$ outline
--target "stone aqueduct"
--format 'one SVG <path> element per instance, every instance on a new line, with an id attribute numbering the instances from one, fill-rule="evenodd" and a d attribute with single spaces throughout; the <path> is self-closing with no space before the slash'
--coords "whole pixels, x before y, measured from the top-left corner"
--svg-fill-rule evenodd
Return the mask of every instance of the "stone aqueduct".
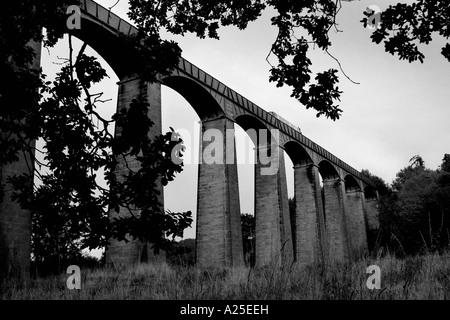
<path id="1" fill-rule="evenodd" d="M 293 127 L 259 107 L 188 61 L 180 59 L 178 67 L 171 75 L 152 84 L 141 81 L 126 61 L 127 49 L 116 46 L 118 33 L 131 34 L 137 32 L 136 28 L 91 0 L 80 0 L 82 18 L 80 30 L 74 30 L 74 35 L 89 44 L 109 63 L 119 77 L 118 109 L 126 107 L 137 94 L 144 94 L 152 107 L 149 115 L 155 124 L 152 128 L 152 134 L 161 133 L 161 85 L 166 85 L 181 94 L 196 111 L 201 120 L 203 131 L 214 128 L 223 132 L 234 127 L 236 123 L 245 129 L 279 129 L 279 169 L 275 175 L 260 175 L 261 163 L 255 165 L 256 264 L 260 266 L 271 263 L 296 261 L 306 263 L 334 260 L 346 261 L 368 250 L 367 230 L 376 228 L 376 206 L 377 192 L 373 183 L 347 164 L 303 135 Z M 196 253 L 198 266 L 238 266 L 243 264 L 243 254 L 238 185 L 237 166 L 235 160 L 233 164 L 199 164 L 197 206 Z M 11 256 L 26 274 L 29 268 L 30 246 L 30 216 L 7 196 L 0 206 L 0 230 Z M 107 250 L 107 262 L 129 263 L 138 262 L 143 246 L 134 240 L 127 243 L 112 240 Z M 294 188 L 296 203 L 296 213 L 291 226 L 284 164 L 283 149 L 294 163 Z M 2 184 L 8 175 L 29 170 L 22 157 L 18 162 L 3 167 L 1 171 Z M 40 54 L 35 58 L 34 68 L 40 66 Z M 35 44 L 35 50 L 40 53 L 40 44 Z M 320 184 L 320 175 L 323 180 L 323 189 Z M 255 141 L 257 151 L 261 146 Z M 203 142 L 202 149 L 208 144 Z"/>

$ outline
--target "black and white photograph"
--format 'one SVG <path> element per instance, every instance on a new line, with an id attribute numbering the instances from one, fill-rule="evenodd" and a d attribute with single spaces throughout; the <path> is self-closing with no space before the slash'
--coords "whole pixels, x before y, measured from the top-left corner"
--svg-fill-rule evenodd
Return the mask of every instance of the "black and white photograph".
<path id="1" fill-rule="evenodd" d="M 448 300 L 450 291 L 450 2 L 439 0 L 9 0 L 0 7 L 0 307 L 19 309 L 13 300 L 51 307 L 43 301 L 115 300 L 117 309 L 131 308 L 124 301 L 143 302 L 134 306 L 164 313 L 169 318 L 285 318 L 308 306 L 315 312 L 346 312 L 353 307 L 372 308 L 376 300 L 391 301 Z M 318 302 L 331 300 L 343 303 L 330 308 Z"/>

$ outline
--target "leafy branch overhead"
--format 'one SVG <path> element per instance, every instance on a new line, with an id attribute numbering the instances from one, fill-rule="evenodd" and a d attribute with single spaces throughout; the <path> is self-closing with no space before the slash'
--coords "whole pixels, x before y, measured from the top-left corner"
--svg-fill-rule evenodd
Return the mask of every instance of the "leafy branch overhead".
<path id="1" fill-rule="evenodd" d="M 174 34 L 195 33 L 199 38 L 209 37 L 219 39 L 219 27 L 233 25 L 243 30 L 250 22 L 256 20 L 264 9 L 271 8 L 278 14 L 271 18 L 272 25 L 278 27 L 278 34 L 272 45 L 269 55 L 275 55 L 277 65 L 271 65 L 269 80 L 276 83 L 278 87 L 286 85 L 292 88 L 291 95 L 306 107 L 314 109 L 318 117 L 322 115 L 333 120 L 338 120 L 342 112 L 338 104 L 342 92 L 337 85 L 339 81 L 336 69 L 332 68 L 316 74 L 314 78 L 310 69 L 311 61 L 307 55 L 311 46 L 321 49 L 336 61 L 342 71 L 339 61 L 328 52 L 331 45 L 329 33 L 332 29 L 337 30 L 336 17 L 342 6 L 342 0 L 311 0 L 297 1 L 275 0 L 244 0 L 240 1 L 226 0 L 209 1 L 205 0 L 192 0 L 188 1 L 168 0 L 152 1 L 130 0 L 130 9 L 129 16 L 148 39 L 152 39 L 149 44 L 163 43 L 166 49 L 170 48 L 175 55 L 181 52 L 176 43 L 162 40 L 159 35 L 162 28 Z M 380 27 L 370 35 L 374 43 L 384 42 L 386 51 L 410 62 L 417 60 L 423 62 L 424 55 L 418 48 L 418 43 L 430 44 L 434 32 L 447 40 L 450 35 L 450 2 L 441 0 L 420 0 L 410 4 L 397 3 L 383 10 Z M 441 50 L 441 54 L 450 62 L 450 44 L 446 43 Z M 362 24 L 367 24 L 369 18 L 363 17 Z"/>
<path id="2" fill-rule="evenodd" d="M 195 33 L 199 38 L 209 37 L 219 39 L 218 30 L 220 26 L 234 25 L 241 29 L 246 28 L 249 22 L 256 20 L 265 8 L 272 7 L 278 14 L 271 19 L 273 25 L 278 28 L 278 34 L 272 45 L 270 53 L 276 57 L 277 65 L 271 65 L 269 80 L 276 83 L 278 87 L 286 85 L 292 87 L 292 96 L 301 102 L 307 108 L 312 108 L 317 112 L 317 116 L 323 115 L 333 120 L 339 119 L 342 111 L 336 103 L 340 98 L 341 92 L 337 86 L 338 78 L 336 68 L 317 73 L 313 82 L 310 67 L 312 62 L 308 57 L 309 46 L 315 46 L 327 52 L 331 44 L 328 34 L 331 28 L 336 27 L 335 18 L 341 6 L 340 0 L 336 1 L 329 0 L 313 1 L 249 0 L 235 1 L 231 0 L 209 1 L 204 0 L 184 1 L 171 0 L 163 1 L 149 1 L 131 0 L 129 16 L 137 25 L 147 39 L 147 44 L 149 48 L 159 43 L 164 43 L 167 49 L 171 48 L 172 52 L 181 52 L 175 42 L 168 42 L 160 38 L 160 30 L 164 29 L 174 34 Z M 298 29 L 303 29 L 309 36 L 298 36 Z"/>
<path id="3" fill-rule="evenodd" d="M 378 28 L 372 33 L 371 37 L 372 41 L 378 44 L 384 41 L 385 51 L 393 55 L 397 54 L 399 59 L 411 62 L 418 60 L 422 63 L 425 58 L 424 54 L 419 49 L 418 44 L 424 44 L 428 45 L 432 40 L 432 35 L 438 35 L 444 39 L 448 40 L 450 33 L 449 23 L 450 19 L 450 2 L 442 0 L 420 0 L 409 4 L 399 3 L 395 5 L 391 5 L 382 12 L 382 21 Z M 441 54 L 450 62 L 450 43 L 445 43 L 441 50 Z M 360 22 L 367 23 L 367 17 Z"/>

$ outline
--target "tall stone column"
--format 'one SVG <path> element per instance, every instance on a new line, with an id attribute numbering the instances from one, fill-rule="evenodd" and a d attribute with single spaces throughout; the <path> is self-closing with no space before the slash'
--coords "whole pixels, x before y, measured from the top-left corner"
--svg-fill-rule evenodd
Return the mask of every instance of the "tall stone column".
<path id="1" fill-rule="evenodd" d="M 377 206 L 379 201 L 375 198 L 368 198 L 370 199 L 365 199 L 365 207 L 367 219 L 368 229 L 371 230 L 378 230 L 379 228 L 378 211 Z"/>
<path id="2" fill-rule="evenodd" d="M 368 249 L 371 250 L 377 249 L 377 239 L 379 235 L 379 228 L 378 207 L 377 209 L 378 203 L 376 193 L 373 195 L 364 194 L 363 204 L 364 202 L 364 208 L 366 220 L 367 229 Z"/>
<path id="3" fill-rule="evenodd" d="M 296 228 L 295 236 L 294 234 L 296 253 L 296 261 L 301 264 L 306 264 L 322 262 L 324 260 L 323 255 L 325 244 L 325 230 L 323 206 L 321 192 L 319 171 L 317 166 L 313 164 L 302 165 L 298 164 L 294 166 L 294 188 L 296 204 L 295 220 Z"/>
<path id="4" fill-rule="evenodd" d="M 24 154 L 21 152 L 17 153 L 18 160 L 12 163 L 0 166 L 0 184 L 6 186 L 3 200 L 0 204 L 0 276 L 10 279 L 14 278 L 25 283 L 29 279 L 30 271 L 31 239 L 31 216 L 29 211 L 21 209 L 18 203 L 11 199 L 12 194 L 10 185 L 7 184 L 7 178 L 14 175 L 29 174 L 33 180 L 34 162 L 34 154 Z M 29 44 L 33 49 L 36 54 L 29 69 L 40 69 L 41 43 L 32 41 Z M 4 135 L 9 133 L 2 132 L 0 127 L 0 134 Z M 30 181 L 31 188 L 34 181 Z M 30 143 L 33 147 L 35 142 Z"/>
<path id="5" fill-rule="evenodd" d="M 262 164 L 260 161 L 260 152 L 267 152 L 266 147 L 256 147 L 257 159 L 255 166 L 255 211 L 256 227 L 255 262 L 256 266 L 262 266 L 272 264 L 278 264 L 282 262 L 288 264 L 292 262 L 294 258 L 293 251 L 293 242 L 290 221 L 284 157 L 283 149 L 277 147 L 272 147 L 275 151 L 271 156 L 271 161 L 277 162 L 277 169 L 268 174 L 261 169 L 275 166 L 272 162 L 268 164 Z"/>
<path id="6" fill-rule="evenodd" d="M 241 219 L 239 196 L 237 166 L 234 139 L 234 121 L 224 117 L 202 122 L 202 137 L 200 141 L 200 156 L 198 177 L 196 244 L 196 255 L 197 265 L 202 266 L 232 267 L 244 265 Z M 227 130 L 232 133 L 227 135 Z"/>
<path id="7" fill-rule="evenodd" d="M 366 222 L 364 208 L 364 200 L 362 190 L 358 189 L 356 190 L 351 190 L 347 191 L 347 196 L 348 210 L 346 211 L 347 215 L 346 219 L 348 235 L 351 252 L 352 257 L 359 257 L 368 250 L 368 246 L 366 228 Z"/>
<path id="8" fill-rule="evenodd" d="M 129 108 L 131 102 L 141 94 L 145 97 L 150 105 L 148 116 L 154 123 L 150 130 L 149 135 L 152 137 L 161 134 L 162 127 L 161 110 L 161 83 L 150 83 L 142 81 L 138 77 L 132 78 L 123 78 L 119 83 L 117 109 L 118 113 L 123 108 Z M 150 260 L 154 260 L 160 258 L 153 255 L 150 244 L 144 244 L 129 237 L 128 242 L 111 239 L 106 251 L 106 263 L 116 265 L 121 264 L 128 265 L 140 262 L 142 257 L 146 256 Z M 115 173 L 118 177 L 118 181 L 123 181 L 122 175 L 126 175 L 129 168 L 133 170 L 139 170 L 139 163 L 134 156 L 128 156 L 126 160 L 119 156 L 119 166 Z M 129 216 L 130 214 L 127 208 L 120 208 L 119 214 L 113 209 L 110 210 L 110 219 L 121 216 Z M 159 184 L 159 203 L 164 204 L 163 188 L 162 184 Z M 116 126 L 115 136 L 122 134 Z M 137 210 L 136 214 L 140 214 Z"/>
<path id="9" fill-rule="evenodd" d="M 325 219 L 327 235 L 328 256 L 330 261 L 338 261 L 345 262 L 350 260 L 346 223 L 346 219 L 345 221 L 347 207 L 344 181 L 339 178 L 332 178 L 323 180 L 324 194 L 324 203 Z"/>

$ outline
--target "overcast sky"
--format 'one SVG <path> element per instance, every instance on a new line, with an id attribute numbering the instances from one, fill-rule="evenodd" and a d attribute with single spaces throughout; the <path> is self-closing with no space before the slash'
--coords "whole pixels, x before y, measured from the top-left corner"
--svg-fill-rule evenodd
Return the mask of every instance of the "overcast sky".
<path id="1" fill-rule="evenodd" d="M 331 32 L 332 47 L 330 51 L 340 62 L 346 74 L 360 85 L 353 84 L 339 72 L 340 82 L 339 87 L 343 92 L 339 107 L 344 111 L 340 120 L 334 121 L 322 117 L 317 119 L 314 110 L 307 110 L 297 101 L 290 97 L 290 87 L 278 88 L 268 81 L 270 65 L 265 61 L 271 45 L 276 38 L 277 30 L 269 24 L 274 12 L 265 11 L 260 19 L 252 23 L 243 31 L 230 27 L 219 29 L 220 40 L 198 39 L 193 36 L 170 37 L 178 42 L 183 52 L 183 57 L 267 111 L 274 111 L 302 129 L 303 134 L 358 170 L 367 169 L 390 183 L 400 169 L 408 165 L 409 158 L 417 154 L 421 155 L 427 167 L 434 169 L 438 167 L 445 153 L 450 153 L 450 129 L 448 125 L 450 117 L 450 64 L 440 54 L 440 49 L 445 41 L 436 36 L 430 45 L 421 47 L 426 57 L 424 63 L 402 61 L 384 51 L 384 46 L 372 43 L 370 38 L 371 30 L 364 29 L 360 21 L 367 6 L 376 4 L 382 10 L 399 1 L 374 0 L 366 1 L 344 2 L 337 20 L 341 33 Z M 191 163 L 165 190 L 165 206 L 172 211 L 196 211 L 197 166 Z M 167 131 L 169 126 L 189 130 L 198 141 L 194 128 L 199 119 L 192 107 L 177 93 L 164 86 L 162 95 L 163 117 L 163 131 Z M 253 165 L 239 165 L 241 212 L 253 213 Z M 311 51 L 313 64 L 312 71 L 323 71 L 329 68 L 340 69 L 335 61 L 319 50 Z M 113 100 L 108 108 L 114 113 L 117 90 L 117 78 L 111 70 L 107 69 L 111 79 L 104 90 L 106 95 Z M 60 49 L 55 48 L 49 56 L 45 50 L 42 55 L 44 71 L 52 69 L 51 63 Z M 126 20 L 127 1 L 122 0 L 111 10 Z M 293 178 L 292 163 L 286 159 L 289 194 L 293 196 Z M 108 8 L 117 0 L 98 0 L 100 4 Z M 195 237 L 195 226 L 185 233 L 185 237 Z M 242 143 L 238 143 L 238 158 L 242 156 Z"/>

